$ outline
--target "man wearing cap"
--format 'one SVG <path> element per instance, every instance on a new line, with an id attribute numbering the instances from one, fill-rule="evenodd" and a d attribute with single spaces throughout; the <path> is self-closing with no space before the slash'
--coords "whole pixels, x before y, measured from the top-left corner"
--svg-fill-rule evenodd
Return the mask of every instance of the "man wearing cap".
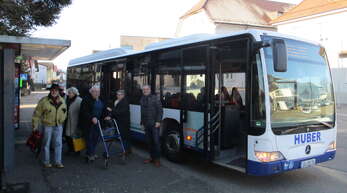
<path id="1" fill-rule="evenodd" d="M 51 140 L 54 147 L 54 166 L 58 168 L 64 168 L 62 161 L 62 138 L 63 128 L 62 126 L 66 118 L 67 114 L 67 108 L 64 100 L 59 94 L 59 85 L 55 84 L 51 84 L 53 85 L 49 88 L 50 92 L 48 96 L 41 98 L 35 110 L 32 119 L 33 130 L 37 130 L 40 124 L 44 127 L 43 134 L 44 132 L 43 145 L 44 159 L 43 161 L 44 167 L 48 168 L 52 167 L 50 160 L 50 150 Z"/>

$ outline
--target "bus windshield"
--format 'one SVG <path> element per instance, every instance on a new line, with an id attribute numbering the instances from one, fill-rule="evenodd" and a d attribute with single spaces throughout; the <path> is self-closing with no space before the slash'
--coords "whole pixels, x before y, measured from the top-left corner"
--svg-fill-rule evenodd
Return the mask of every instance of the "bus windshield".
<path id="1" fill-rule="evenodd" d="M 313 128 L 317 130 L 329 129 L 334 127 L 335 119 L 335 106 L 331 76 L 325 52 L 323 48 L 317 45 L 311 44 L 305 42 L 289 39 L 285 39 L 288 57 L 288 64 L 286 72 L 275 72 L 273 67 L 272 48 L 270 47 L 265 48 L 265 57 L 267 66 L 270 102 L 271 102 L 271 125 L 275 134 L 284 134 L 306 132 L 308 128 Z M 274 37 L 267 36 L 263 36 L 263 41 L 270 41 Z"/>

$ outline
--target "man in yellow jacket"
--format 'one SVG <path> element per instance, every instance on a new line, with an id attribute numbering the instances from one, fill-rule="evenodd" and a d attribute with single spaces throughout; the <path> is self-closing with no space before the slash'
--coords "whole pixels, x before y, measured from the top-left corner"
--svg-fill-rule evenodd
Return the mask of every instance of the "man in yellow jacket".
<path id="1" fill-rule="evenodd" d="M 66 118 L 67 114 L 67 107 L 65 102 L 63 98 L 59 94 L 59 85 L 54 84 L 49 88 L 50 92 L 48 96 L 41 98 L 35 110 L 32 118 L 32 122 L 33 130 L 37 130 L 42 123 L 44 136 L 42 147 L 43 145 L 44 158 L 43 163 L 45 168 L 50 168 L 53 166 L 50 162 L 50 150 L 51 140 L 54 147 L 54 151 L 55 159 L 54 166 L 58 168 L 64 168 L 62 161 L 62 140 L 63 124 Z"/>

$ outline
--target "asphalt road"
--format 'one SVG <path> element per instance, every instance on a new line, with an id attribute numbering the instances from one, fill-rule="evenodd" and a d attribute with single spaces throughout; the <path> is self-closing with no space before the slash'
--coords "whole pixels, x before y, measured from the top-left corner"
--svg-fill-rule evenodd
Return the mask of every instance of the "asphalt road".
<path id="1" fill-rule="evenodd" d="M 142 163 L 143 159 L 147 157 L 145 145 L 140 143 L 135 144 L 135 148 L 134 153 L 124 166 L 116 156 L 112 161 L 112 164 L 108 170 L 103 169 L 103 160 L 98 160 L 93 164 L 89 165 L 84 163 L 83 158 L 76 156 L 64 156 L 65 169 L 44 169 L 40 166 L 39 161 L 35 159 L 25 146 L 21 145 L 16 145 L 16 170 L 8 176 L 9 181 L 13 183 L 26 181 L 31 183 L 31 192 L 47 192 L 51 193 L 70 192 L 143 192 L 160 192 L 175 193 L 196 192 L 207 193 L 222 192 L 229 193 L 250 192 L 254 193 L 258 192 L 265 193 L 267 192 L 296 193 L 312 192 L 317 193 L 347 193 L 347 109 L 338 108 L 338 128 L 337 155 L 334 160 L 313 167 L 265 177 L 260 177 L 248 176 L 235 171 L 220 167 L 200 160 L 197 155 L 190 153 L 185 154 L 187 158 L 184 163 L 180 164 L 173 163 L 163 159 L 161 168 L 156 168 L 151 165 L 146 165 Z M 32 108 L 29 104 L 33 104 L 46 93 L 34 93 L 30 96 L 22 98 L 23 107 L 28 107 L 21 109 L 21 119 L 23 130 L 17 133 L 17 139 L 19 143 L 23 140 L 25 135 L 30 132 L 29 130 Z M 99 145 L 99 152 L 103 151 Z"/>

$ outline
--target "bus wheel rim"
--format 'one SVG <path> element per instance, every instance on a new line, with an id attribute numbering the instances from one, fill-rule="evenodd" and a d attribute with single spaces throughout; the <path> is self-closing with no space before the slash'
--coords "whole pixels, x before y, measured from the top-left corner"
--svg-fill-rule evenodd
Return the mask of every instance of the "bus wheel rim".
<path id="1" fill-rule="evenodd" d="M 180 139 L 178 134 L 176 133 L 171 133 L 167 136 L 166 145 L 166 146 L 169 152 L 179 152 L 180 148 Z"/>

